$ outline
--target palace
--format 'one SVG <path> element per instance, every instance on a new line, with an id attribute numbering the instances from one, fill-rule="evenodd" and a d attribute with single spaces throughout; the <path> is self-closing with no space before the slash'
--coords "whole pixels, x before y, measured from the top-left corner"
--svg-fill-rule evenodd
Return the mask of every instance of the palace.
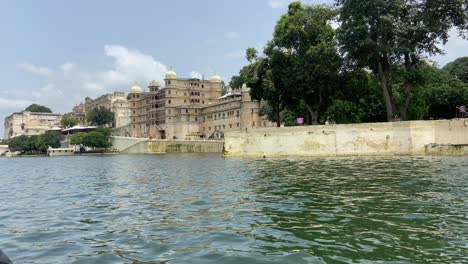
<path id="1" fill-rule="evenodd" d="M 249 90 L 245 85 L 240 91 L 236 90 L 227 95 L 221 96 L 223 83 L 220 77 L 216 75 L 209 80 L 178 78 L 174 71 L 168 71 L 165 77 L 165 88 L 161 88 L 160 84 L 156 81 L 152 81 L 148 86 L 150 92 L 143 92 L 139 86 L 133 86 L 128 96 L 130 115 L 130 125 L 120 130 L 120 135 L 139 137 L 176 139 L 198 139 L 223 138 L 225 131 L 238 130 L 260 126 L 260 119 L 259 115 L 260 105 L 259 101 L 252 101 L 249 94 Z"/>
<path id="2" fill-rule="evenodd" d="M 87 112 L 94 107 L 103 106 L 115 113 L 114 135 L 120 136 L 163 139 L 216 139 L 223 138 L 226 131 L 236 131 L 272 125 L 266 119 L 260 118 L 260 102 L 251 99 L 248 88 L 244 85 L 241 89 L 237 89 L 227 94 L 222 96 L 222 90 L 223 82 L 220 76 L 215 75 L 209 80 L 203 80 L 192 78 L 178 78 L 176 73 L 172 70 L 167 72 L 164 81 L 164 88 L 156 81 L 152 81 L 148 86 L 148 91 L 144 91 L 137 85 L 133 86 L 127 96 L 121 92 L 117 92 L 112 95 L 105 95 L 95 99 L 86 98 L 85 103 L 74 107 L 72 115 L 84 122 L 84 118 Z"/>
<path id="3" fill-rule="evenodd" d="M 44 134 L 47 130 L 60 130 L 59 126 L 60 126 L 61 115 L 57 113 L 48 113 L 36 112 L 22 111 L 20 112 L 16 112 L 5 118 L 4 123 L 4 135 L 5 139 L 9 139 L 17 136 L 24 135 L 28 136 Z"/>

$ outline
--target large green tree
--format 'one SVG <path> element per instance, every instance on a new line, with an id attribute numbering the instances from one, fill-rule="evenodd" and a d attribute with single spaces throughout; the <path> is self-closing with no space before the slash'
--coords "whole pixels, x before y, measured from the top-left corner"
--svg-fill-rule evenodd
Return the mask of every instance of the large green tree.
<path id="1" fill-rule="evenodd" d="M 271 77 L 274 84 L 280 84 L 275 88 L 286 90 L 293 100 L 301 101 L 308 111 L 310 124 L 318 124 L 319 113 L 324 111 L 328 103 L 327 99 L 337 86 L 337 77 L 342 64 L 341 58 L 337 52 L 335 37 L 335 30 L 330 26 L 335 16 L 335 11 L 327 7 L 321 6 L 303 6 L 298 2 L 294 2 L 289 5 L 288 12 L 282 16 L 275 26 L 273 38 L 266 47 L 265 52 L 270 61 Z"/>
<path id="2" fill-rule="evenodd" d="M 102 106 L 98 107 L 100 108 L 96 107 L 93 108 L 87 113 L 86 118 L 87 120 L 90 124 L 100 126 L 111 125 L 114 121 L 114 113 L 108 109 Z"/>
<path id="3" fill-rule="evenodd" d="M 468 57 L 461 57 L 452 62 L 448 63 L 447 65 L 443 67 L 443 70 L 447 72 L 452 76 L 457 78 L 465 83 L 468 83 Z"/>
<path id="4" fill-rule="evenodd" d="M 442 53 L 439 44 L 445 44 L 448 40 L 450 28 L 456 27 L 461 30 L 466 29 L 467 21 L 467 8 L 466 1 L 458 0 L 335 0 L 340 7 L 340 18 L 341 26 L 338 34 L 338 38 L 343 52 L 354 66 L 369 68 L 379 77 L 385 101 L 388 121 L 392 120 L 395 114 L 400 114 L 402 118 L 406 120 L 411 99 L 419 78 L 417 69 L 420 67 L 422 58 L 428 54 L 432 55 Z M 394 86 L 392 75 L 395 65 L 402 65 L 404 69 L 403 77 L 406 79 L 398 92 L 403 99 L 397 104 L 395 99 Z"/>
<path id="5" fill-rule="evenodd" d="M 25 111 L 36 112 L 48 113 L 52 113 L 52 110 L 49 108 L 48 107 L 36 104 L 32 104 L 26 108 L 25 107 Z"/>

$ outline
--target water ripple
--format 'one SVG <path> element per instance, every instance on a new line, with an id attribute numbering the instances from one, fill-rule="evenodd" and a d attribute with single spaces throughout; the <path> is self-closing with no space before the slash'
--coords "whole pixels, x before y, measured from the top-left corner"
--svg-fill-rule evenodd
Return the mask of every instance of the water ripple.
<path id="1" fill-rule="evenodd" d="M 144 155 L 140 156 L 113 156 L 0 159 L 0 247 L 17 263 L 130 263 L 134 264 L 193 263 L 463 263 L 468 262 L 468 159 L 461 157 L 405 157 L 282 159 L 227 159 L 214 155 Z"/>

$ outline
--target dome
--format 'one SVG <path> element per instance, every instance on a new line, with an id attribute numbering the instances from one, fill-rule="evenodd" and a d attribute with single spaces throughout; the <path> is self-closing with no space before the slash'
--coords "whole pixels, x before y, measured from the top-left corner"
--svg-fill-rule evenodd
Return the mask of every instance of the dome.
<path id="1" fill-rule="evenodd" d="M 158 81 L 154 80 L 153 81 L 152 80 L 148 86 L 149 87 L 159 87 L 160 86 Z"/>
<path id="2" fill-rule="evenodd" d="M 219 82 L 223 81 L 222 80 L 220 76 L 215 74 L 216 75 L 212 76 L 211 81 Z"/>
<path id="3" fill-rule="evenodd" d="M 142 91 L 141 87 L 137 86 L 139 85 L 136 85 L 132 86 L 132 87 L 130 92 L 133 93 L 142 93 Z"/>
<path id="4" fill-rule="evenodd" d="M 166 74 L 165 78 L 168 79 L 176 79 L 177 77 L 177 75 L 175 71 L 171 70 L 169 70 Z"/>
<path id="5" fill-rule="evenodd" d="M 249 89 L 245 83 L 242 85 L 242 87 L 241 91 L 249 91 L 250 89 L 250 87 Z"/>

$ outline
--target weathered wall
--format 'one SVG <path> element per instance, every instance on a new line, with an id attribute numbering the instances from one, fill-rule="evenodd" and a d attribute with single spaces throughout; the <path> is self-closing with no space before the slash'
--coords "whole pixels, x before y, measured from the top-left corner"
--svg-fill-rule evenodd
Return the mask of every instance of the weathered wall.
<path id="1" fill-rule="evenodd" d="M 113 148 L 122 153 L 135 154 L 167 153 L 222 153 L 224 141 L 208 140 L 166 140 L 134 138 L 122 137 L 112 137 Z"/>
<path id="2" fill-rule="evenodd" d="M 423 155 L 427 153 L 426 146 L 430 144 L 443 145 L 461 145 L 468 144 L 468 119 L 460 119 L 456 120 L 421 121 L 401 122 L 336 125 L 253 129 L 246 132 L 230 132 L 225 134 L 225 156 L 231 156 L 349 156 L 372 155 Z"/>

